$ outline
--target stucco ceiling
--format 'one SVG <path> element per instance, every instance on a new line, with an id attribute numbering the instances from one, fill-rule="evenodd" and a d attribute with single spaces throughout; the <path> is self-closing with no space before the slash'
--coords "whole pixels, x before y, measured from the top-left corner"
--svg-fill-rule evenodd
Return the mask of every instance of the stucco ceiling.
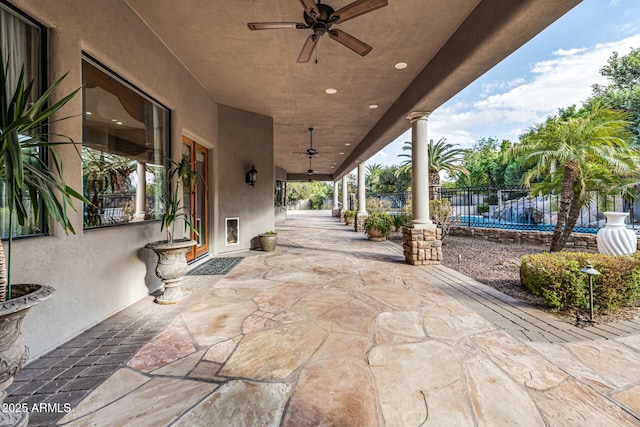
<path id="1" fill-rule="evenodd" d="M 363 58 L 324 35 L 317 44 L 317 62 L 295 63 L 310 30 L 279 30 L 249 31 L 247 22 L 303 22 L 303 8 L 298 0 L 126 0 L 129 5 L 203 85 L 218 103 L 274 117 L 275 165 L 288 171 L 289 178 L 306 177 L 310 160 L 303 154 L 309 145 L 309 126 L 314 128 L 314 147 L 320 154 L 313 159 L 314 178 L 338 178 L 353 169 L 358 161 L 365 161 L 410 127 L 406 117 L 411 111 L 433 111 L 481 75 L 576 5 L 582 0 L 388 0 L 390 5 L 335 26 L 372 46 L 373 50 Z M 336 10 L 349 4 L 353 0 L 325 0 Z M 407 69 L 399 70 L 393 66 L 400 62 L 408 63 Z M 325 89 L 332 87 L 339 91 L 333 95 L 326 94 Z"/>

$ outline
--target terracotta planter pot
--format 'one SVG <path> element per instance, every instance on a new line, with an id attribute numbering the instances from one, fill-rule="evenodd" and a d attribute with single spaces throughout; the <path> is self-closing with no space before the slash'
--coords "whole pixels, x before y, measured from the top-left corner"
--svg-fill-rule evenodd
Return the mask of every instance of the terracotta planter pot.
<path id="1" fill-rule="evenodd" d="M 272 251 L 274 251 L 276 247 L 278 242 L 278 238 L 277 234 L 260 234 L 259 237 L 262 250 L 267 252 Z"/>
<path id="2" fill-rule="evenodd" d="M 196 240 L 180 239 L 170 243 L 165 240 L 147 244 L 145 248 L 152 249 L 158 256 L 158 263 L 155 271 L 157 276 L 161 279 L 164 286 L 164 293 L 155 299 L 155 302 L 161 304 L 174 304 L 188 297 L 189 293 L 184 291 L 180 286 L 183 278 L 186 274 L 188 270 L 188 266 L 186 258 L 186 254 L 191 247 L 197 244 Z"/>
<path id="3" fill-rule="evenodd" d="M 23 319 L 31 307 L 53 296 L 55 291 L 53 287 L 42 285 L 12 285 L 12 299 L 0 304 L 0 404 L 4 408 L 3 400 L 6 395 L 5 390 L 12 384 L 16 373 L 20 370 L 28 358 L 29 351 L 24 341 L 20 328 Z M 12 412 L 2 410 L 0 414 L 0 426 L 28 426 L 28 412 Z"/>
<path id="4" fill-rule="evenodd" d="M 355 218 L 345 218 L 345 225 L 353 225 L 355 221 Z"/>
<path id="5" fill-rule="evenodd" d="M 369 227 L 367 230 L 367 235 L 369 236 L 369 240 L 378 241 L 383 241 L 387 239 L 384 232 L 374 227 Z"/>

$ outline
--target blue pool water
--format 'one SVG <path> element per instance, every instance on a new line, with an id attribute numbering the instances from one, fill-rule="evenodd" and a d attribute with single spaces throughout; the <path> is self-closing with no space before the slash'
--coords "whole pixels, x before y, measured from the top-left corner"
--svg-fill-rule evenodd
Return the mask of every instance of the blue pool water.
<path id="1" fill-rule="evenodd" d="M 459 217 L 461 226 L 465 226 L 491 228 L 496 228 L 520 230 L 543 231 L 553 231 L 556 224 L 515 222 L 474 215 L 463 215 Z M 575 232 L 584 233 L 596 234 L 599 228 L 589 227 L 583 227 L 577 226 L 573 228 Z"/>

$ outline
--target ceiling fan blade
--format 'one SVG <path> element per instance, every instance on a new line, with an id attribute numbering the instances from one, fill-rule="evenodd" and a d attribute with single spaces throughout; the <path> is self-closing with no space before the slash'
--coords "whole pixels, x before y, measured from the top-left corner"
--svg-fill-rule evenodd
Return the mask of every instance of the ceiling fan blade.
<path id="1" fill-rule="evenodd" d="M 300 2 L 305 10 L 306 13 L 310 16 L 311 16 L 313 12 L 317 18 L 320 14 L 320 13 L 316 4 L 315 0 L 300 0 Z"/>
<path id="2" fill-rule="evenodd" d="M 304 63 L 309 62 L 318 42 L 318 38 L 315 34 L 311 34 L 307 39 L 303 47 L 297 60 L 297 63 Z"/>
<path id="3" fill-rule="evenodd" d="M 262 22 L 258 23 L 247 23 L 249 30 L 257 30 L 280 29 L 306 29 L 307 27 L 305 24 L 292 22 Z"/>
<path id="4" fill-rule="evenodd" d="M 372 47 L 343 31 L 336 29 L 331 29 L 328 34 L 331 38 L 336 41 L 355 52 L 362 56 L 367 55 L 372 49 Z"/>
<path id="5" fill-rule="evenodd" d="M 388 5 L 388 0 L 357 0 L 334 12 L 330 18 L 337 18 L 335 23 L 340 23 Z"/>

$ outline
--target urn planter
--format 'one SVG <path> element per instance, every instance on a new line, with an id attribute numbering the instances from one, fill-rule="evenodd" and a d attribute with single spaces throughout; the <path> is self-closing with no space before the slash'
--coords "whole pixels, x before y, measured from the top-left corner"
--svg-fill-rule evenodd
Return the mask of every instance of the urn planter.
<path id="1" fill-rule="evenodd" d="M 267 252 L 274 251 L 276 247 L 278 242 L 278 238 L 277 233 L 264 233 L 259 235 L 260 245 L 263 251 Z"/>
<path id="2" fill-rule="evenodd" d="M 188 270 L 186 255 L 190 248 L 198 243 L 194 240 L 186 239 L 181 239 L 170 242 L 165 240 L 149 243 L 145 247 L 153 250 L 158 255 L 158 262 L 155 270 L 156 274 L 161 280 L 164 286 L 164 293 L 156 298 L 155 302 L 159 304 L 174 304 L 188 297 L 189 293 L 185 291 L 181 288 L 181 282 Z"/>
<path id="3" fill-rule="evenodd" d="M 598 231 L 596 238 L 598 251 L 603 254 L 617 256 L 630 255 L 636 252 L 637 248 L 637 237 L 634 231 L 627 228 L 625 223 L 625 219 L 630 213 L 612 212 L 603 212 L 607 219 L 606 226 Z"/>
<path id="4" fill-rule="evenodd" d="M 53 287 L 42 285 L 28 285 L 12 285 L 13 298 L 0 304 L 0 407 L 5 408 L 4 401 L 6 390 L 13 382 L 15 375 L 22 367 L 28 358 L 29 352 L 21 333 L 21 324 L 29 309 L 33 306 L 53 296 L 55 291 Z M 7 411 L 3 409 L 0 413 L 0 426 L 28 426 L 28 413 Z"/>
<path id="5" fill-rule="evenodd" d="M 383 241 L 387 240 L 387 233 L 374 227 L 368 227 L 366 231 L 366 233 L 368 236 L 369 240 L 376 241 Z"/>

